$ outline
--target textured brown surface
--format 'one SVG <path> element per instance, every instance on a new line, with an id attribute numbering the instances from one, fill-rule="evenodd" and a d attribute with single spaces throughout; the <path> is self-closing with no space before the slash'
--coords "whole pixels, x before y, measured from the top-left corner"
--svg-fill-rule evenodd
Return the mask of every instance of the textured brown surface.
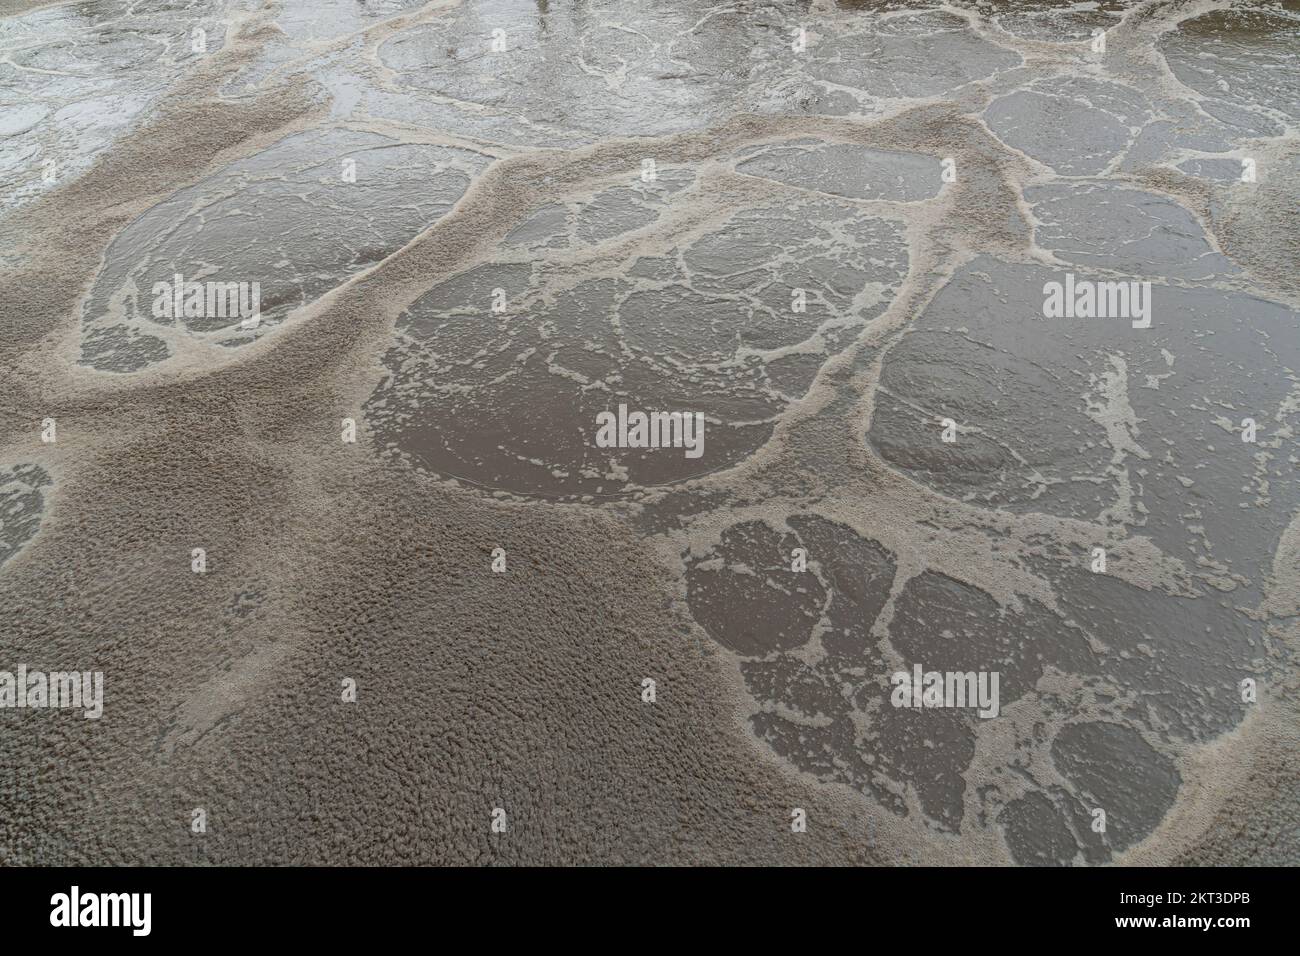
<path id="1" fill-rule="evenodd" d="M 1019 191 L 1041 171 L 1026 154 L 1009 151 L 977 116 L 1015 86 L 1004 78 L 869 123 L 828 115 L 733 115 L 653 141 L 661 165 L 703 168 L 710 195 L 678 223 L 789 193 L 720 165 L 748 145 L 794 135 L 958 159 L 961 177 L 932 209 L 909 214 L 909 281 L 857 345 L 832 360 L 765 449 L 732 473 L 633 507 L 518 500 L 440 478 L 392 457 L 361 411 L 376 393 L 398 318 L 428 289 L 469 262 L 488 261 L 524 214 L 556 196 L 579 197 L 636 169 L 647 146 L 614 137 L 563 151 L 484 147 L 493 161 L 446 219 L 223 363 L 209 368 L 189 357 L 130 381 L 76 366 L 81 307 L 112 236 L 161 199 L 291 134 L 329 123 L 329 95 L 308 73 L 291 71 L 240 99 L 219 95 L 224 83 L 284 39 L 267 13 L 242 21 L 216 56 L 197 64 L 86 173 L 1 218 L 0 466 L 37 464 L 48 477 L 39 529 L 0 569 L 0 669 L 14 662 L 106 673 L 105 717 L 95 722 L 58 712 L 0 712 L 0 863 L 440 863 L 883 864 L 1009 862 L 993 821 L 957 820 L 985 765 L 943 767 L 946 804 L 917 795 L 939 771 L 924 732 L 885 733 L 914 791 L 859 767 L 848 779 L 754 735 L 790 713 L 744 684 L 735 650 L 758 646 L 727 631 L 756 600 L 692 608 L 685 572 L 733 527 L 790 525 L 843 542 L 844 568 L 815 552 L 813 564 L 850 595 L 858 566 L 879 560 L 921 608 L 873 590 L 840 626 L 861 643 L 873 626 L 914 644 L 975 607 L 985 624 L 1010 605 L 1030 608 L 1040 638 L 1063 558 L 1106 530 L 1073 514 L 1019 514 L 967 502 L 939 479 L 952 460 L 904 429 L 870 439 L 882 361 L 971 253 L 1023 258 L 1031 233 Z M 1295 863 L 1300 857 L 1295 636 L 1272 624 L 1267 708 L 1201 748 L 1177 742 L 1182 791 L 1161 825 L 1118 863 Z M 1295 276 L 1277 263 L 1295 237 L 1262 242 L 1294 195 L 1294 180 L 1269 182 L 1255 211 L 1222 210 L 1198 180 L 1138 166 L 1127 183 L 1167 191 L 1211 223 L 1223 217 L 1226 249 L 1249 269 L 1250 288 L 1287 301 Z M 1158 610 L 1196 573 L 1139 535 L 1117 547 L 1117 581 Z M 1252 557 L 1273 569 L 1256 614 L 1283 622 L 1296 610 L 1297 548 Z M 1119 33 L 1137 52 L 1119 68 L 1135 83 L 1157 75 L 1149 47 Z M 428 10 L 370 29 L 372 43 L 435 18 Z M 1012 631 L 971 629 L 994 659 Z M 1187 5 L 1151 4 L 1144 18 L 1159 24 Z M 357 444 L 338 440 L 343 417 L 358 419 Z M 1050 852 L 1073 860 L 1074 840 L 1047 840 Z M 43 419 L 58 421 L 57 444 L 39 442 Z M 207 550 L 207 574 L 190 572 L 193 547 Z M 794 807 L 808 811 L 808 832 L 790 832 Z M 194 808 L 207 811 L 207 834 L 189 832 Z M 507 811 L 508 832 L 490 832 L 494 807 Z M 491 572 L 493 548 L 506 549 L 508 572 Z M 357 681 L 357 703 L 341 701 L 342 679 Z M 640 699 L 645 677 L 657 681 L 657 702 Z M 780 570 L 787 546 L 759 555 Z M 1050 48 L 1035 50 L 1034 70 L 1051 63 Z M 1038 790 L 1014 811 L 1033 817 Z"/>

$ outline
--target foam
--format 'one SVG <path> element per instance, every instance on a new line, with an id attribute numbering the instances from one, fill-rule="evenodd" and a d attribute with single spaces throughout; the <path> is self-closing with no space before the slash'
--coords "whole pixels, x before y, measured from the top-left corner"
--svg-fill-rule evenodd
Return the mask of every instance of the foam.
<path id="1" fill-rule="evenodd" d="M 1293 677 L 1295 298 L 1288 178 L 1265 179 L 1257 192 L 1178 169 L 1196 154 L 1259 155 L 1266 170 L 1293 159 L 1286 100 L 1186 86 L 1179 22 L 1212 10 L 1206 3 L 1135 5 L 1113 25 L 1103 62 L 1065 43 L 1100 15 L 988 20 L 979 10 L 809 11 L 807 65 L 788 48 L 796 19 L 778 10 L 714 15 L 685 2 L 638 33 L 602 9 L 588 35 L 559 13 L 545 35 L 531 9 L 486 5 L 520 46 L 495 85 L 468 4 L 394 9 L 295 41 L 273 27 L 274 11 L 239 19 L 218 55 L 180 78 L 155 117 L 123 131 L 92 168 L 6 217 L 5 301 L 19 306 L 0 336 L 0 359 L 13 373 L 0 444 L 4 462 L 31 462 L 41 418 L 60 419 L 60 444 L 44 450 L 60 503 L 0 571 L 1 647 L 7 654 L 102 666 L 115 703 L 96 739 L 59 725 L 44 740 L 61 758 L 0 840 L 8 858 L 177 863 L 195 856 L 177 814 L 206 805 L 218 821 L 201 862 L 1158 862 L 1225 856 L 1229 813 L 1245 811 L 1263 841 L 1288 819 L 1258 808 L 1285 785 Z M 161 335 L 168 357 L 113 376 L 80 364 L 85 307 L 120 287 L 113 242 L 155 245 L 159 204 L 238 192 L 225 177 L 270 161 L 269 181 L 308 191 L 339 139 L 464 159 L 464 181 L 383 239 L 379 256 L 331 263 L 255 341 L 229 349 L 188 328 Z M 708 404 L 711 460 L 614 459 L 586 477 L 578 424 L 619 389 L 650 404 Z M 1038 289 L 1066 266 L 1152 278 L 1163 306 L 1146 338 L 1126 325 L 1044 325 Z M 887 672 L 924 656 L 926 666 L 1005 671 L 1006 704 L 998 721 L 887 705 Z M 1008 129 L 999 106 L 1067 94 L 1075 129 L 1113 129 L 1097 155 Z M 821 287 L 825 313 L 781 315 L 797 276 Z M 41 756 L 28 735 L 1 735 L 0 757 L 19 768 Z M 746 306 L 718 329 L 682 325 L 722 301 Z M 1249 413 L 1268 425 L 1253 449 L 1224 429 Z M 484 822 L 495 805 L 510 809 L 513 839 L 492 842 Z M 1243 675 L 1258 677 L 1268 699 L 1251 709 L 1233 696 Z M 1095 196 L 1109 197 L 1106 225 L 1078 248 Z M 1269 769 L 1246 798 L 1231 792 L 1242 764 Z M 340 676 L 358 676 L 364 707 L 337 704 Z M 344 204 L 334 237 L 349 246 L 359 207 Z M 792 806 L 810 808 L 808 841 L 788 833 Z M 523 311 L 496 318 L 487 306 L 499 286 Z M 951 453 L 936 438 L 943 412 L 962 426 Z M 662 708 L 639 703 L 643 676 L 660 680 Z M 546 55 L 589 42 L 587 68 Z M 1113 819 L 1104 841 L 1087 826 L 1098 802 Z M 795 545 L 810 549 L 810 572 L 784 572 Z M 211 576 L 190 574 L 190 547 L 212 555 Z M 337 440 L 342 417 L 358 419 L 358 445 Z M 494 546 L 509 551 L 509 575 L 487 570 Z M 1107 575 L 1086 570 L 1096 545 L 1109 551 Z M 942 158 L 955 159 L 956 182 L 934 183 Z M 607 303 L 641 300 L 611 327 Z M 658 189 L 639 181 L 646 157 L 661 171 Z"/>

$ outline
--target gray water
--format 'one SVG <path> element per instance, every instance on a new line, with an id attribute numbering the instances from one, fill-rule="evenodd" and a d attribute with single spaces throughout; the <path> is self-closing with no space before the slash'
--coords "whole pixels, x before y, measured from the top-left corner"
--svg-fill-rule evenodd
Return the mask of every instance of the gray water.
<path id="1" fill-rule="evenodd" d="M 295 650 L 244 635 L 224 657 L 178 669 L 155 729 L 122 730 L 164 788 L 232 769 L 196 744 L 241 734 L 267 690 L 366 638 L 391 597 L 345 621 L 319 621 L 287 596 L 330 574 L 374 576 L 388 594 L 428 590 L 438 622 L 463 582 L 361 561 L 354 534 L 387 548 L 388 524 L 351 523 L 343 485 L 353 473 L 393 483 L 394 523 L 459 521 L 484 562 L 513 522 L 606 520 L 657 575 L 661 608 L 639 624 L 693 656 L 712 696 L 771 783 L 790 779 L 868 819 L 879 861 L 1061 864 L 1175 860 L 1216 838 L 1216 814 L 1237 797 L 1226 767 L 1296 734 L 1298 304 L 1300 300 L 1300 5 L 1219 0 L 1100 2 L 611 3 L 162 3 L 101 1 L 20 9 L 0 19 L 0 264 L 14 319 L 0 351 L 15 388 L 0 426 L 0 588 L 76 572 L 69 539 L 37 530 L 52 499 L 65 529 L 84 519 L 147 553 L 166 528 L 90 497 L 95 456 L 163 434 L 130 475 L 171 474 L 199 535 L 211 507 L 303 508 L 343 541 L 289 524 L 242 555 L 247 578 L 226 598 L 244 628 L 271 614 Z M 612 758 L 585 741 L 599 728 L 584 699 L 627 696 L 612 677 L 545 705 L 526 695 L 504 707 L 536 727 L 558 718 L 578 742 L 568 769 L 549 768 L 538 817 L 561 846 L 573 779 Z M 535 659 L 593 635 L 557 611 L 585 601 L 545 559 L 510 566 L 536 583 L 501 606 L 505 633 L 536 617 Z M 890 676 L 912 669 L 1000 674 L 1000 714 L 890 706 Z M 618 407 L 703 414 L 704 450 L 598 447 L 597 415 Z M 152 287 L 175 276 L 260 283 L 261 318 L 156 316 Z M 1149 320 L 1045 315 L 1046 286 L 1067 275 L 1091 282 L 1149 283 Z M 55 591 L 27 593 L 18 606 L 49 625 L 0 621 L 0 659 L 104 639 L 90 618 L 72 630 Z M 650 817 L 619 787 L 601 799 L 614 827 L 679 835 L 696 859 L 719 859 L 717 847 L 682 820 L 687 782 L 654 797 Z M 512 688 L 454 655 L 439 676 L 479 700 Z M 1250 826 L 1296 863 L 1294 833 L 1277 847 L 1273 799 L 1247 791 Z M 134 640 L 126 564 L 95 579 Z M 271 721 L 272 743 L 243 759 L 284 774 L 294 731 Z M 621 617 L 620 594 L 650 573 L 610 565 L 598 590 Z M 15 727 L 5 745 L 23 762 L 60 748 Z M 31 424 L 50 415 L 82 444 L 40 443 Z M 156 599 L 201 621 L 203 601 L 186 587 Z M 454 760 L 438 780 L 453 794 L 478 778 Z M 356 420 L 360 445 L 339 462 L 340 417 Z M 469 741 L 470 765 L 510 766 L 493 747 Z M 458 490 L 441 511 L 421 512 L 430 486 Z M 8 856 L 27 863 L 49 859 L 14 838 Z M 518 859 L 566 858 L 541 840 Z M 128 802 L 134 784 L 114 776 L 103 784 Z M 783 852 L 752 845 L 745 860 L 774 861 Z M 362 805 L 363 833 L 390 832 Z M 393 614 L 402 641 L 428 637 Z M 242 843 L 226 859 L 270 860 Z M 418 705 L 403 727 L 422 740 Z M 171 858 L 147 836 L 145 858 Z"/>

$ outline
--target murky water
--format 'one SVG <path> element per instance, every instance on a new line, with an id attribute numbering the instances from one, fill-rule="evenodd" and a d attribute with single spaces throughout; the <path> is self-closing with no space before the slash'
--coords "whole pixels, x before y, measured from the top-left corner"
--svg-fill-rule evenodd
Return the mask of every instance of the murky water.
<path id="1" fill-rule="evenodd" d="M 67 275 L 65 300 L 30 301 L 2 353 L 19 387 L 0 435 L 0 586 L 67 559 L 36 530 L 52 493 L 62 522 L 78 522 L 88 459 L 169 427 L 237 423 L 178 467 L 156 449 L 140 465 L 178 476 L 175 493 L 201 516 L 242 496 L 312 495 L 311 524 L 331 512 L 350 528 L 311 544 L 297 524 L 253 548 L 231 606 L 244 627 L 272 614 L 324 644 L 235 651 L 234 692 L 192 672 L 163 706 L 167 759 L 149 758 L 150 777 L 178 787 L 191 759 L 220 776 L 219 757 L 182 755 L 194 740 L 237 734 L 265 680 L 366 641 L 387 603 L 323 622 L 283 598 L 327 564 L 384 581 L 389 594 L 429 589 L 437 622 L 478 567 L 439 578 L 360 562 L 339 473 L 382 476 L 413 497 L 371 530 L 377 548 L 409 522 L 464 514 L 471 545 L 486 556 L 516 521 L 556 521 L 580 539 L 589 520 L 607 520 L 664 582 L 644 626 L 718 674 L 710 687 L 773 782 L 788 770 L 869 818 L 885 861 L 1075 864 L 1174 858 L 1199 844 L 1225 796 L 1215 763 L 1226 741 L 1294 736 L 1300 368 L 1300 5 L 1230 2 L 712 3 L 672 0 L 647 11 L 587 2 L 123 3 L 50 4 L 0 19 L 0 223 L 9 290 L 64 268 L 65 196 L 82 184 L 124 183 L 122 205 L 101 185 L 76 199 L 96 237 Z M 539 661 L 576 638 L 563 610 L 585 602 L 542 560 L 510 569 L 535 581 L 491 634 L 543 619 L 528 646 Z M 891 678 L 913 670 L 999 675 L 998 712 L 895 705 Z M 612 446 L 598 439 L 600 415 L 620 408 L 702 416 L 701 448 Z M 156 284 L 184 280 L 258 283 L 260 316 L 159 313 Z M 184 160 L 171 116 L 203 117 L 202 102 L 265 126 Z M 609 808 L 615 830 L 682 833 L 685 778 L 652 798 L 664 816 Z M 568 707 L 525 698 L 504 712 L 591 731 L 578 698 L 619 699 L 615 683 L 595 682 Z M 453 660 L 438 679 L 489 698 L 511 684 Z M 1050 287 L 1106 284 L 1086 306 L 1049 313 Z M 27 425 L 55 412 L 80 446 L 38 442 Z M 620 595 L 640 573 L 612 566 L 600 589 L 620 617 Z M 344 465 L 333 446 L 344 415 L 361 436 Z M 102 532 L 136 542 L 145 527 L 108 514 Z M 583 751 L 549 799 L 564 806 L 567 777 L 609 757 Z M 436 514 L 417 503 L 447 483 L 462 489 Z M 209 485 L 227 467 L 266 486 Z M 146 167 L 150 148 L 174 157 L 154 183 Z M 442 783 L 454 793 L 477 772 L 455 765 Z M 0 650 L 33 651 L 15 635 Z"/>

